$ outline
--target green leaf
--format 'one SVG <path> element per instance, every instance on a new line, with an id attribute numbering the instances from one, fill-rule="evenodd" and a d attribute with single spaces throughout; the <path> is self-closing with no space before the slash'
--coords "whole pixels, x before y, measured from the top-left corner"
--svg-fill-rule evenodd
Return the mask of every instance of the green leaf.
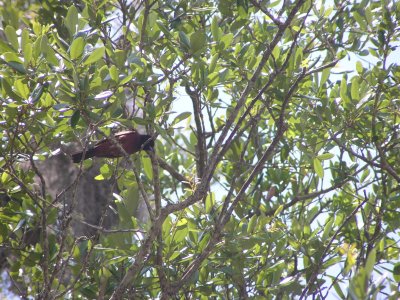
<path id="1" fill-rule="evenodd" d="M 46 55 L 49 47 L 49 43 L 48 39 L 46 35 L 43 35 L 40 41 L 40 50 L 41 54 Z"/>
<path id="2" fill-rule="evenodd" d="M 19 104 L 15 103 L 23 100 L 20 96 L 15 93 L 10 85 L 7 80 L 2 79 L 0 75 L 1 90 L 14 100 L 14 101 L 9 103 L 8 106 L 9 107 L 18 107 L 18 105 Z M 10 116 L 14 117 L 14 110 L 10 110 L 12 111 L 8 111 L 7 115 Z"/>
<path id="3" fill-rule="evenodd" d="M 118 68 L 123 69 L 125 65 L 127 58 L 127 51 L 118 49 L 114 51 L 112 57 L 114 62 Z M 144 65 L 143 64 L 139 57 L 138 60 L 137 58 L 138 62 L 135 61 L 133 61 L 137 64 L 138 63 L 141 65 Z"/>
<path id="4" fill-rule="evenodd" d="M 188 231 L 187 223 L 188 223 L 187 219 L 183 218 L 178 221 L 176 225 L 177 229 L 174 234 L 174 241 L 177 243 L 179 243 L 185 239 L 187 235 Z"/>
<path id="5" fill-rule="evenodd" d="M 93 178 L 98 181 L 101 181 L 105 179 L 103 175 L 101 174 L 98 175 Z"/>
<path id="6" fill-rule="evenodd" d="M 216 54 L 212 56 L 211 61 L 209 65 L 209 73 L 211 73 L 215 71 L 219 57 L 219 56 L 220 55 Z"/>
<path id="7" fill-rule="evenodd" d="M 258 217 L 255 213 L 250 219 L 249 224 L 248 222 L 247 233 L 250 234 L 254 233 L 254 230 L 257 224 L 258 218 Z"/>
<path id="8" fill-rule="evenodd" d="M 205 201 L 205 207 L 206 213 L 210 213 L 215 205 L 215 196 L 213 192 L 212 192 L 208 194 Z"/>
<path id="9" fill-rule="evenodd" d="M 274 217 L 277 217 L 283 209 L 284 207 L 285 206 L 281 205 L 275 210 L 274 215 Z"/>
<path id="10" fill-rule="evenodd" d="M 318 159 L 322 161 L 323 160 L 328 160 L 334 157 L 334 154 L 328 153 L 324 153 L 322 154 L 317 156 Z"/>
<path id="11" fill-rule="evenodd" d="M 359 61 L 357 61 L 356 64 L 356 69 L 359 74 L 362 74 L 363 70 L 363 67 L 361 62 Z"/>
<path id="12" fill-rule="evenodd" d="M 123 85 L 129 82 L 134 79 L 135 74 L 136 73 L 132 72 L 130 74 L 123 78 L 119 84 L 122 86 Z M 112 78 L 114 81 L 114 78 L 115 74 Z M 111 69 L 110 72 L 111 74 Z"/>
<path id="13" fill-rule="evenodd" d="M 394 278 L 396 282 L 400 283 L 400 263 L 396 263 L 394 266 L 393 271 L 393 278 Z"/>
<path id="14" fill-rule="evenodd" d="M 360 26 L 360 27 L 364 32 L 367 28 L 367 24 L 363 17 L 362 17 L 358 11 L 353 11 L 353 16 L 354 18 Z"/>
<path id="15" fill-rule="evenodd" d="M 49 64 L 53 66 L 58 66 L 60 62 L 58 57 L 56 56 L 55 52 L 51 46 L 49 45 L 45 56 Z"/>
<path id="16" fill-rule="evenodd" d="M 89 285 L 87 286 L 81 287 L 80 286 L 79 291 L 83 296 L 83 297 L 91 299 L 89 298 L 92 298 L 93 299 L 97 297 L 97 290 L 95 286 L 94 285 L 90 286 Z"/>
<path id="17" fill-rule="evenodd" d="M 216 86 L 220 81 L 220 75 L 221 71 L 217 72 L 214 72 L 210 74 L 207 77 L 207 81 L 208 79 L 207 85 L 210 87 Z"/>
<path id="18" fill-rule="evenodd" d="M 24 56 L 24 66 L 26 67 L 30 63 L 32 56 L 32 44 L 29 37 L 29 30 L 26 28 L 24 28 L 21 35 L 21 43 L 22 53 Z"/>
<path id="19" fill-rule="evenodd" d="M 153 173 L 151 161 L 147 154 L 143 153 L 142 156 L 143 169 L 145 174 L 149 180 L 152 180 L 153 178 Z"/>
<path id="20" fill-rule="evenodd" d="M 24 99 L 28 99 L 29 95 L 29 89 L 27 85 L 23 83 L 23 80 L 19 79 L 14 82 L 15 91 L 20 97 Z"/>
<path id="21" fill-rule="evenodd" d="M 247 18 L 248 12 L 248 0 L 237 0 L 238 11 L 241 18 Z"/>
<path id="22" fill-rule="evenodd" d="M 24 65 L 18 62 L 12 61 L 8 62 L 7 61 L 7 65 L 8 65 L 12 68 L 18 72 L 22 74 L 26 74 L 26 69 L 25 71 Z"/>
<path id="23" fill-rule="evenodd" d="M 128 185 L 130 185 L 127 192 L 125 199 L 125 204 L 129 213 L 133 216 L 134 216 L 137 211 L 138 206 L 140 201 L 140 195 L 138 186 L 136 182 L 133 182 Z"/>
<path id="24" fill-rule="evenodd" d="M 319 178 L 321 178 L 321 180 L 324 176 L 324 170 L 321 162 L 318 158 L 314 158 L 313 163 L 314 169 Z"/>
<path id="25" fill-rule="evenodd" d="M 330 218 L 330 220 L 326 222 L 321 240 L 324 242 L 325 241 L 329 238 L 329 235 L 333 227 L 334 219 L 332 218 Z"/>
<path id="26" fill-rule="evenodd" d="M 223 49 L 227 49 L 231 44 L 233 40 L 233 36 L 234 37 L 232 33 L 230 33 L 225 35 L 221 38 L 220 42 L 223 46 Z"/>
<path id="27" fill-rule="evenodd" d="M 59 65 L 59 59 L 57 58 L 53 49 L 50 45 L 48 39 L 46 35 L 44 35 L 41 40 L 40 45 L 40 50 L 43 56 L 46 58 L 47 62 L 54 66 L 57 65 Z"/>
<path id="28" fill-rule="evenodd" d="M 85 45 L 84 39 L 81 37 L 77 37 L 79 38 L 74 39 L 70 48 L 70 56 L 72 60 L 74 60 L 78 58 L 82 55 Z"/>
<path id="29" fill-rule="evenodd" d="M 370 173 L 370 169 L 368 168 L 366 168 L 363 172 L 361 176 L 360 181 L 361 183 L 365 181 L 366 177 L 367 179 Z"/>
<path id="30" fill-rule="evenodd" d="M 343 76 L 341 81 L 340 88 L 340 95 L 341 99 L 345 102 L 348 102 L 347 89 L 347 81 L 345 76 Z"/>
<path id="31" fill-rule="evenodd" d="M 322 89 L 322 87 L 325 83 L 329 77 L 331 70 L 331 68 L 327 68 L 323 70 L 321 76 L 320 86 Z"/>
<path id="32" fill-rule="evenodd" d="M 385 35 L 385 31 L 381 29 L 381 30 L 378 31 L 378 38 L 379 42 L 381 45 L 382 46 L 384 45 L 386 40 Z"/>
<path id="33" fill-rule="evenodd" d="M 65 50 L 66 52 L 69 47 L 69 44 L 63 39 L 59 36 L 57 32 L 56 32 L 51 36 L 53 36 L 55 43 L 59 48 L 60 50 L 64 52 Z"/>
<path id="34" fill-rule="evenodd" d="M 356 76 L 352 78 L 351 83 L 351 98 L 354 100 L 358 101 L 360 98 L 360 92 L 358 76 Z"/>
<path id="35" fill-rule="evenodd" d="M 197 31 L 190 36 L 190 48 L 192 53 L 195 53 L 201 50 L 204 46 L 206 42 L 206 36 L 204 32 L 205 31 L 200 30 L 198 31 Z"/>
<path id="36" fill-rule="evenodd" d="M 118 74 L 118 68 L 114 65 L 112 65 L 109 69 L 109 74 L 112 80 L 116 82 L 118 82 L 119 77 Z"/>
<path id="37" fill-rule="evenodd" d="M 191 112 L 183 112 L 181 113 L 176 117 L 175 118 L 171 124 L 171 126 L 173 126 L 178 123 L 190 117 L 191 116 Z"/>
<path id="38" fill-rule="evenodd" d="M 367 260 L 365 265 L 365 269 L 368 275 L 370 276 L 374 268 L 376 261 L 376 248 L 373 248 L 368 255 Z"/>
<path id="39" fill-rule="evenodd" d="M 289 276 L 285 278 L 279 282 L 279 286 L 285 287 L 286 286 L 290 285 L 295 281 L 297 280 L 295 276 Z"/>
<path id="40" fill-rule="evenodd" d="M 186 34 L 182 31 L 179 32 L 179 37 L 181 45 L 182 45 L 185 50 L 189 50 L 190 48 L 190 42 Z"/>
<path id="41" fill-rule="evenodd" d="M 220 40 L 221 34 L 221 30 L 220 30 L 218 22 L 218 19 L 215 15 L 212 20 L 211 27 L 211 31 L 213 38 L 214 41 L 218 42 Z"/>
<path id="42" fill-rule="evenodd" d="M 132 121 L 136 124 L 138 125 L 142 125 L 144 126 L 149 124 L 149 121 L 142 118 L 136 117 L 132 117 Z"/>
<path id="43" fill-rule="evenodd" d="M 5 34 L 8 41 L 14 49 L 14 50 L 18 51 L 19 45 L 18 40 L 18 36 L 17 36 L 15 28 L 9 25 L 7 25 L 4 31 Z"/>
<path id="44" fill-rule="evenodd" d="M 10 47 L 8 43 L 7 43 L 1 39 L 0 40 L 0 53 L 9 52 L 14 52 L 15 50 L 11 47 Z"/>
<path id="45" fill-rule="evenodd" d="M 275 47 L 274 48 L 272 52 L 272 54 L 275 60 L 276 58 L 276 61 L 279 57 L 281 52 L 281 49 L 277 46 Z"/>
<path id="46" fill-rule="evenodd" d="M 42 36 L 39 36 L 33 43 L 32 52 L 32 56 L 34 61 L 38 61 L 41 55 L 41 48 L 42 42 L 41 44 L 42 38 Z"/>
<path id="47" fill-rule="evenodd" d="M 4 59 L 7 63 L 12 62 L 16 62 L 22 64 L 22 60 L 20 58 L 16 53 L 12 52 L 7 52 L 3 54 Z"/>
<path id="48" fill-rule="evenodd" d="M 27 67 L 31 61 L 32 57 L 32 44 L 30 43 L 26 43 L 28 44 L 24 44 L 23 54 L 24 56 L 24 64 L 23 62 L 24 67 Z"/>
<path id="49" fill-rule="evenodd" d="M 101 59 L 104 55 L 105 51 L 105 47 L 99 47 L 101 48 L 96 48 L 88 57 L 84 62 L 84 65 L 89 65 L 94 63 Z"/>
<path id="50" fill-rule="evenodd" d="M 336 292 L 340 298 L 341 299 L 345 299 L 346 297 L 342 290 L 340 286 L 340 284 L 336 283 L 334 284 L 334 288 Z"/>
<path id="51" fill-rule="evenodd" d="M 25 27 L 22 31 L 21 36 L 21 48 L 23 52 L 24 50 L 24 48 L 26 44 L 31 43 L 31 41 L 29 37 L 29 30 L 26 28 Z"/>
<path id="52" fill-rule="evenodd" d="M 75 34 L 77 30 L 78 20 L 78 13 L 77 8 L 73 5 L 71 6 L 70 6 L 68 10 L 67 15 L 64 21 L 67 28 L 69 32 L 71 37 Z"/>
<path id="53" fill-rule="evenodd" d="M 1 178 L 1 182 L 4 184 L 8 182 L 8 181 L 11 177 L 8 172 L 3 172 Z"/>
<path id="54" fill-rule="evenodd" d="M 111 176 L 112 172 L 110 169 L 109 165 L 107 164 L 103 164 L 100 168 L 100 172 L 104 177 L 105 178 L 109 178 Z"/>
<path id="55" fill-rule="evenodd" d="M 76 110 L 71 117 L 70 121 L 72 129 L 73 128 L 75 128 L 80 118 L 80 111 L 78 110 Z M 96 180 L 98 180 L 97 178 Z"/>
<path id="56" fill-rule="evenodd" d="M 170 255 L 171 256 L 166 257 L 169 261 L 173 261 L 175 259 L 180 255 L 181 255 L 181 252 L 180 251 L 176 251 L 174 252 Z"/>

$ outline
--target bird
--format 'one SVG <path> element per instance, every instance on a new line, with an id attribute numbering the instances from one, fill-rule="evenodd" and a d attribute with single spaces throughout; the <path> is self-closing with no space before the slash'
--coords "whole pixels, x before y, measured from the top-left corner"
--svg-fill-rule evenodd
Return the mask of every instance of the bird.
<path id="1" fill-rule="evenodd" d="M 111 138 L 107 138 L 102 140 L 97 143 L 92 147 L 87 149 L 85 153 L 82 151 L 72 154 L 72 159 L 74 163 L 78 163 L 89 158 L 96 157 L 115 158 L 124 156 L 124 154 L 120 147 L 124 149 L 127 154 L 132 154 L 140 151 L 141 150 L 150 151 L 154 151 L 154 141 L 150 135 L 143 135 L 139 133 L 135 130 L 130 130 L 128 131 L 123 131 L 119 132 L 114 135 L 114 140 Z"/>

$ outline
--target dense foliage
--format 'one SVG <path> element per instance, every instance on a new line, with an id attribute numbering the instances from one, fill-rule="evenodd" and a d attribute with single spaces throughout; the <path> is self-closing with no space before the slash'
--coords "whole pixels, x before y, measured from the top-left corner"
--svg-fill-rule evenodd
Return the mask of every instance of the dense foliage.
<path id="1" fill-rule="evenodd" d="M 55 1 L 19 1 L 3 0 L 0 9 L 2 28 L 0 35 L 0 201 L 0 240 L 4 258 L 1 269 L 13 284 L 12 291 L 24 297 L 53 298 L 120 298 L 241 299 L 253 297 L 262 299 L 323 298 L 331 294 L 342 298 L 363 299 L 378 295 L 397 299 L 400 274 L 398 236 L 400 200 L 399 101 L 400 68 L 395 60 L 399 40 L 400 1 L 260 1 L 256 0 L 184 1 Z M 77 169 L 72 183 L 52 196 L 42 167 L 57 147 L 80 142 L 82 147 L 125 128 L 140 128 L 157 138 L 155 154 L 142 152 L 123 159 L 95 159 L 101 165 L 95 180 L 109 182 L 116 190 L 105 209 L 99 209 L 99 223 L 91 224 L 94 234 L 78 235 L 70 228 L 79 219 L 76 204 L 85 202 L 85 197 L 73 192 L 85 172 L 92 167 L 92 160 L 70 167 Z M 104 226 L 103 219 L 110 206 L 117 219 L 111 229 Z M 136 217 L 140 201 L 148 211 L 148 221 Z M 26 239 L 33 231 L 37 239 Z"/>

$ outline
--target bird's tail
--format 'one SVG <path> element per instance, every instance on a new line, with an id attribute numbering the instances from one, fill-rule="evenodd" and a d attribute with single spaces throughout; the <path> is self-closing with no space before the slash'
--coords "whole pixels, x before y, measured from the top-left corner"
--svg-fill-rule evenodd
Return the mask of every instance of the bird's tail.
<path id="1" fill-rule="evenodd" d="M 76 153 L 72 154 L 72 159 L 74 163 L 78 163 L 82 161 L 92 157 L 95 156 L 95 152 L 94 149 L 87 149 L 86 153 L 85 151 L 85 155 L 83 158 L 83 151 Z"/>

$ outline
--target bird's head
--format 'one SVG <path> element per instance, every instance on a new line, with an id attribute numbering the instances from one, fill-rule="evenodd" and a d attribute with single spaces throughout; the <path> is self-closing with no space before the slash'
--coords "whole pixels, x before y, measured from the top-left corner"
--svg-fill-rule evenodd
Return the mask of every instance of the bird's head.
<path id="1" fill-rule="evenodd" d="M 154 141 L 150 135 L 141 135 L 141 147 L 143 150 L 150 151 L 154 152 Z"/>

